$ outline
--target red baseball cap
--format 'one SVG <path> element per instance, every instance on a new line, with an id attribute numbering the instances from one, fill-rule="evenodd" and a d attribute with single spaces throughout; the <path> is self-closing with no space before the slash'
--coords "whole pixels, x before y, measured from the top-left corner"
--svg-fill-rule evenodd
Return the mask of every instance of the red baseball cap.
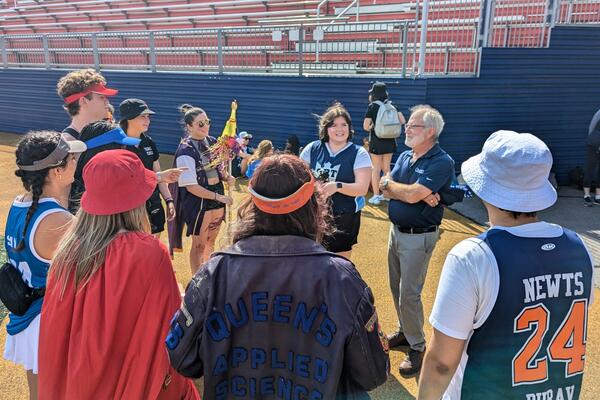
<path id="1" fill-rule="evenodd" d="M 157 186 L 157 178 L 156 173 L 145 168 L 137 155 L 131 151 L 119 149 L 117 150 L 106 150 L 95 155 L 86 165 L 83 170 L 83 178 L 86 189 L 81 199 L 81 207 L 88 213 L 94 215 L 110 215 L 122 213 L 136 208 L 145 203 Z"/>
<path id="2" fill-rule="evenodd" d="M 99 83 L 90 86 L 81 92 L 72 94 L 64 98 L 64 103 L 68 105 L 91 93 L 95 93 L 104 95 L 109 97 L 118 94 L 118 90 L 116 89 L 107 88 L 103 83 Z"/>

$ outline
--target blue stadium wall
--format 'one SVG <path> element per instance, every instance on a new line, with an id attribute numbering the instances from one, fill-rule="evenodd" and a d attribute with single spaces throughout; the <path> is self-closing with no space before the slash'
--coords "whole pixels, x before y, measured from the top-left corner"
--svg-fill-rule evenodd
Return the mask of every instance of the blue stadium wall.
<path id="1" fill-rule="evenodd" d="M 483 50 L 480 78 L 397 79 L 391 76 L 380 79 L 387 83 L 391 97 L 407 115 L 409 106 L 426 102 L 439 109 L 445 117 L 446 126 L 440 140 L 443 147 L 460 163 L 478 151 L 488 135 L 496 130 L 505 129 L 534 133 L 544 140 L 552 150 L 559 181 L 564 182 L 570 169 L 583 163 L 585 137 L 590 119 L 600 105 L 600 27 L 558 27 L 553 30 L 550 47 L 542 49 L 509 49 L 487 48 Z M 188 102 L 203 107 L 213 121 L 212 135 L 219 135 L 229 112 L 229 103 L 234 98 L 239 100 L 238 128 L 253 133 L 255 143 L 264 138 L 270 138 L 279 149 L 289 134 L 296 134 L 303 144 L 316 139 L 317 123 L 314 115 L 321 113 L 334 100 L 340 100 L 351 112 L 357 134 L 354 139 L 358 144 L 365 135 L 362 129 L 362 120 L 367 104 L 367 93 L 373 78 L 351 77 L 289 77 L 238 75 L 212 75 L 181 73 L 105 72 L 109 85 L 121 91 L 112 102 L 116 107 L 126 97 L 144 98 L 157 113 L 153 118 L 150 132 L 162 152 L 174 152 L 182 133 L 177 105 Z M 69 123 L 55 92 L 55 83 L 66 71 L 51 70 L 0 69 L 0 131 L 20 133 L 36 129 L 61 129 Z"/>

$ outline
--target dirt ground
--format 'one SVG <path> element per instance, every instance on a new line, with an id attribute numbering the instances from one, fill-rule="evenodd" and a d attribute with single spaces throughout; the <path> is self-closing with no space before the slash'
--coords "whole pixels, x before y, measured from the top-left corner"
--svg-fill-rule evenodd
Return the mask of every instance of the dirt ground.
<path id="1" fill-rule="evenodd" d="M 378 311 L 384 331 L 391 332 L 396 328 L 396 317 L 388 285 L 386 248 L 389 226 L 385 206 L 374 207 L 369 205 L 363 212 L 360 237 L 351 258 L 375 295 Z M 484 228 L 447 209 L 443 223 L 441 238 L 437 245 L 429 266 L 428 274 L 422 297 L 426 315 L 430 312 L 445 256 L 454 245 L 465 238 L 478 234 Z M 14 135 L 0 135 L 0 176 L 0 226 L 4 227 L 9 206 L 15 196 L 22 191 L 20 183 L 13 173 L 14 169 L 14 144 L 19 138 Z M 591 308 L 589 316 L 586 369 L 581 399 L 594 399 L 598 398 L 596 389 L 600 378 L 600 368 L 598 361 L 600 354 L 600 308 L 596 302 Z M 417 391 L 417 383 L 415 378 L 405 379 L 400 376 L 397 369 L 405 353 L 393 350 L 390 354 L 392 365 L 391 375 L 385 384 L 371 393 L 373 398 L 378 400 L 397 399 L 414 399 Z M 26 399 L 28 393 L 24 370 L 0 358 L 0 400 L 11 400 Z M 177 279 L 185 286 L 191 276 L 187 261 L 187 252 L 176 255 L 174 262 Z M 234 191 L 235 205 L 246 195 L 244 183 L 238 183 Z M 5 327 L 6 319 L 0 312 L 0 346 L 3 350 L 6 333 Z M 222 228 L 218 246 L 225 246 L 227 242 L 224 234 L 226 229 Z M 164 168 L 171 165 L 171 158 L 163 155 L 161 162 Z M 425 328 L 428 338 L 431 333 L 431 328 L 427 323 Z M 184 242 L 184 249 L 189 249 L 189 242 Z M 600 295 L 596 288 L 596 299 Z"/>

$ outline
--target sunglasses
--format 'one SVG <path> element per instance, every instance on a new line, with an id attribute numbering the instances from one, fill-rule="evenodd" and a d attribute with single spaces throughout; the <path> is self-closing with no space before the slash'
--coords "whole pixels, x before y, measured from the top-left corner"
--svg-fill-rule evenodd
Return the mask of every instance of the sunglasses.
<path id="1" fill-rule="evenodd" d="M 211 124 L 211 120 L 207 118 L 203 121 L 199 121 L 197 124 L 198 127 L 201 128 L 203 127 Z"/>

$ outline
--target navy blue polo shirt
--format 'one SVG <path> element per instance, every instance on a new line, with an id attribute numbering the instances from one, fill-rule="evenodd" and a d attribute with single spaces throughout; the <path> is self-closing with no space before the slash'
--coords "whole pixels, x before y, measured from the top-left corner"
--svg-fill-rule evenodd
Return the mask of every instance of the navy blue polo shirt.
<path id="1" fill-rule="evenodd" d="M 392 179 L 396 182 L 407 184 L 418 183 L 428 188 L 435 193 L 450 187 L 454 177 L 454 160 L 436 143 L 428 152 L 412 163 L 413 150 L 408 150 L 402 153 L 398 158 L 391 173 Z M 390 200 L 388 209 L 389 219 L 399 227 L 423 228 L 441 224 L 443 216 L 443 208 L 441 204 L 436 207 L 431 207 L 422 201 L 412 204 L 407 203 L 397 200 Z"/>

